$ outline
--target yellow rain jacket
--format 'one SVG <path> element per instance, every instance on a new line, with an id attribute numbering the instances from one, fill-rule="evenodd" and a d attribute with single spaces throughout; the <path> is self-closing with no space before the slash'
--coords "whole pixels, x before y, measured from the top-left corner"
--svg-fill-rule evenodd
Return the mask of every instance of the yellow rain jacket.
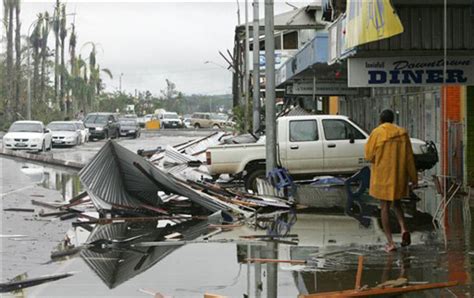
<path id="1" fill-rule="evenodd" d="M 408 182 L 417 183 L 417 175 L 411 143 L 406 130 L 390 123 L 383 123 L 373 130 L 365 147 L 365 159 L 372 163 L 369 195 L 380 200 L 394 201 L 408 196 Z"/>

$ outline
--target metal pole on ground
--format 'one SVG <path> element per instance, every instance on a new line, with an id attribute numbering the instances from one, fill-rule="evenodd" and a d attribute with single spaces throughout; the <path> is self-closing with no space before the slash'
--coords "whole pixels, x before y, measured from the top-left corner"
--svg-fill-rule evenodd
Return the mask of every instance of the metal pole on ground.
<path id="1" fill-rule="evenodd" d="M 253 3 L 253 58 L 253 132 L 256 133 L 260 126 L 260 77 L 259 48 L 260 48 L 259 43 L 259 0 L 254 0 Z"/>
<path id="2" fill-rule="evenodd" d="M 276 167 L 276 131 L 275 90 L 275 59 L 274 55 L 275 50 L 274 37 L 274 4 L 273 0 L 265 0 L 265 73 L 266 77 L 265 90 L 265 103 L 266 147 L 266 171 L 267 173 Z"/>

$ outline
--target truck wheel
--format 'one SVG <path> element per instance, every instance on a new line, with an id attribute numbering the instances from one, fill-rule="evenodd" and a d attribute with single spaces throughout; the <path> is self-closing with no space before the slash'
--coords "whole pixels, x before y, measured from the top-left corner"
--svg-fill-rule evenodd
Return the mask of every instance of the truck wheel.
<path id="1" fill-rule="evenodd" d="M 220 126 L 216 124 L 215 123 L 212 127 L 212 129 L 217 130 L 221 129 L 220 128 Z"/>
<path id="2" fill-rule="evenodd" d="M 200 127 L 199 123 L 196 123 L 194 126 L 195 129 L 199 129 Z"/>
<path id="3" fill-rule="evenodd" d="M 245 189 L 250 190 L 251 190 L 255 193 L 257 192 L 257 188 L 256 181 L 257 178 L 261 178 L 265 179 L 266 175 L 266 170 L 263 168 L 257 168 L 253 170 L 249 170 L 250 172 L 246 175 L 244 179 L 244 183 Z"/>

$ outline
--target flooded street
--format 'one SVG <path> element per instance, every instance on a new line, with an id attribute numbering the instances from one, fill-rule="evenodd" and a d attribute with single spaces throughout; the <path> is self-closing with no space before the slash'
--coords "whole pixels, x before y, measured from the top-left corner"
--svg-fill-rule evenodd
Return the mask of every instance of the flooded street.
<path id="1" fill-rule="evenodd" d="M 354 288 L 359 256 L 364 257 L 361 285 L 371 287 L 401 277 L 407 277 L 409 284 L 415 285 L 456 280 L 463 284 L 452 288 L 405 294 L 405 297 L 471 297 L 474 292 L 471 276 L 474 272 L 474 242 L 470 212 L 462 210 L 467 202 L 461 197 L 452 201 L 443 224 L 444 228 L 435 229 L 423 220 L 411 219 L 409 223 L 412 230 L 412 245 L 389 254 L 382 250 L 385 240 L 379 221 L 373 217 L 368 228 L 361 225 L 357 220 L 338 211 L 326 212 L 293 211 L 260 224 L 258 229 L 248 225 L 226 229 L 217 228 L 206 220 L 125 222 L 79 226 L 71 226 L 72 221 L 45 221 L 26 212 L 2 211 L 2 235 L 22 234 L 26 237 L 2 238 L 2 281 L 24 273 L 21 278 L 33 277 L 58 273 L 72 272 L 74 276 L 19 291 L 26 297 L 91 297 L 90 292 L 96 297 L 162 297 L 201 297 L 206 293 L 237 297 L 244 295 L 266 297 L 268 290 L 276 290 L 279 297 L 294 297 L 298 295 L 327 292 Z M 6 209 L 12 206 L 21 207 L 33 199 L 48 197 L 48 201 L 68 201 L 83 190 L 76 172 L 65 169 L 49 167 L 21 161 L 2 159 L 3 178 L 2 208 Z M 248 257 L 300 261 L 296 264 L 247 263 Z M 418 205 L 427 211 L 437 205 L 430 190 L 425 190 L 425 195 Z M 254 238 L 242 238 L 247 235 L 291 235 L 275 241 L 258 241 Z M 68 257 L 49 259 L 52 251 L 70 252 Z M 163 244 L 163 240 L 172 239 L 177 232 L 181 235 L 176 243 Z M 268 278 L 269 273 L 277 268 L 277 284 Z M 20 191 L 12 192 L 9 187 L 13 182 Z M 12 172 L 17 173 L 15 181 L 8 180 Z M 400 235 L 395 233 L 395 241 L 400 243 Z"/>

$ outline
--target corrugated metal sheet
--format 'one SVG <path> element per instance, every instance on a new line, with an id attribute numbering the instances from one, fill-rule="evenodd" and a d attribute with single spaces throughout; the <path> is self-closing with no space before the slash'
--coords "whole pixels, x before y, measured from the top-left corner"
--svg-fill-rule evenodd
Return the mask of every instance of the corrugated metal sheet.
<path id="1" fill-rule="evenodd" d="M 382 51 L 405 50 L 443 50 L 443 7 L 439 5 L 437 6 L 432 5 L 428 6 L 397 6 L 396 8 L 405 30 L 402 34 L 386 39 L 370 43 L 360 46 L 359 51 Z M 452 6 L 448 8 L 448 26 L 447 45 L 449 50 L 474 50 L 474 19 L 470 13 L 469 6 Z"/>
<path id="2" fill-rule="evenodd" d="M 128 248 L 125 246 L 119 246 L 115 249 L 100 251 L 92 249 L 84 249 L 81 253 L 81 257 L 86 263 L 100 278 L 110 289 L 114 288 L 135 276 L 147 270 L 177 249 L 183 245 L 177 245 L 175 246 L 141 247 Z M 97 225 L 88 237 L 87 244 L 97 240 L 123 240 L 141 235 L 145 235 L 129 244 L 145 241 L 163 241 L 166 235 L 176 232 L 181 233 L 183 237 L 182 240 L 193 240 L 210 231 L 208 225 L 208 221 L 200 221 L 192 220 L 169 227 L 158 229 L 156 227 L 156 222 L 144 223 L 139 225 L 127 223 L 121 223 L 105 225 Z"/>
<path id="3" fill-rule="evenodd" d="M 213 197 L 193 189 L 183 181 L 179 181 L 172 176 L 162 171 L 148 161 L 118 144 L 111 139 L 101 149 L 91 161 L 80 171 L 79 177 L 97 209 L 110 209 L 111 204 L 122 205 L 137 208 L 144 204 L 155 206 L 160 204 L 161 200 L 158 196 L 158 190 L 183 196 L 213 212 L 222 210 L 228 214 L 237 213 L 250 217 L 251 212 L 241 210 L 236 205 L 221 201 Z"/>

